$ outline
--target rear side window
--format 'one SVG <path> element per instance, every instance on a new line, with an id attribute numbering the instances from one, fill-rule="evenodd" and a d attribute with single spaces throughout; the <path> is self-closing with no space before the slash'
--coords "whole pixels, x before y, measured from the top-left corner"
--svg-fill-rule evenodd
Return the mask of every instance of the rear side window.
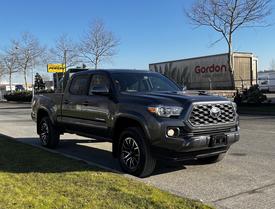
<path id="1" fill-rule="evenodd" d="M 89 82 L 89 76 L 85 75 L 80 75 L 82 76 L 76 76 L 73 80 L 70 86 L 70 93 L 74 95 L 87 95 L 88 86 Z"/>
<path id="2" fill-rule="evenodd" d="M 90 90 L 88 91 L 92 92 L 90 91 L 96 87 L 102 87 L 104 86 L 108 88 L 109 90 L 110 84 L 109 80 L 107 76 L 103 74 L 94 74 L 92 77 L 90 86 Z"/>

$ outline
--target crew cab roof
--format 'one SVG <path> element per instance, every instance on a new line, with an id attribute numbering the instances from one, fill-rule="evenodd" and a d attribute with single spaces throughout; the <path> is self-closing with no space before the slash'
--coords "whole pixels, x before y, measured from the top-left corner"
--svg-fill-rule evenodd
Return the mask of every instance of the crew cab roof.
<path id="1" fill-rule="evenodd" d="M 114 73 L 156 73 L 148 70 L 144 70 L 128 69 L 96 69 L 98 70 L 93 70 L 83 71 L 75 73 L 75 75 L 86 74 L 91 74 L 97 72 L 106 72 L 111 74 Z"/>

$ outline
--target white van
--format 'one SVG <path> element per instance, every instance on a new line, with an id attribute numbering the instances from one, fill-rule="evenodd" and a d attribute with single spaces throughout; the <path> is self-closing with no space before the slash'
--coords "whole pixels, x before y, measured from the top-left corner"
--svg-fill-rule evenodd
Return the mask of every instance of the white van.
<path id="1" fill-rule="evenodd" d="M 259 87 L 262 91 L 271 92 L 275 92 L 275 71 L 273 72 L 263 72 L 258 74 L 258 83 Z"/>

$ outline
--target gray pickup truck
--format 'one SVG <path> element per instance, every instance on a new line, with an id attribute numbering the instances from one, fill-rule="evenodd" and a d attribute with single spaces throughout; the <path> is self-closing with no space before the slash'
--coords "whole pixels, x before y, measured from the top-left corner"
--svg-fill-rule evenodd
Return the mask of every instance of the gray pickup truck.
<path id="1" fill-rule="evenodd" d="M 147 71 L 125 70 L 90 70 L 76 73 L 69 78 L 64 87 L 64 92 L 38 95 L 33 98 L 31 118 L 37 123 L 37 129 L 42 145 L 51 148 L 57 147 L 61 134 L 70 133 L 92 138 L 108 140 L 112 143 L 113 156 L 118 159 L 122 169 L 126 172 L 137 176 L 144 177 L 150 175 L 155 168 L 156 160 L 160 159 L 164 160 L 181 161 L 193 159 L 207 163 L 217 162 L 223 157 L 233 143 L 239 140 L 239 122 L 235 104 L 223 97 L 207 95 L 187 95 L 178 85 L 161 74 Z"/>

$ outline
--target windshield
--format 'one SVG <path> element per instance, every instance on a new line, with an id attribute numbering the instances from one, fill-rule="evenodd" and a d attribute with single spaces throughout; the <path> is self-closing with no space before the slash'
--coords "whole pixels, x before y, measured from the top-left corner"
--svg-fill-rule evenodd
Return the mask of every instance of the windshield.
<path id="1" fill-rule="evenodd" d="M 113 73 L 112 76 L 114 80 L 115 84 L 116 87 L 119 92 L 151 92 L 176 91 L 180 91 L 180 88 L 173 82 L 164 76 L 160 74 L 154 73 Z"/>

